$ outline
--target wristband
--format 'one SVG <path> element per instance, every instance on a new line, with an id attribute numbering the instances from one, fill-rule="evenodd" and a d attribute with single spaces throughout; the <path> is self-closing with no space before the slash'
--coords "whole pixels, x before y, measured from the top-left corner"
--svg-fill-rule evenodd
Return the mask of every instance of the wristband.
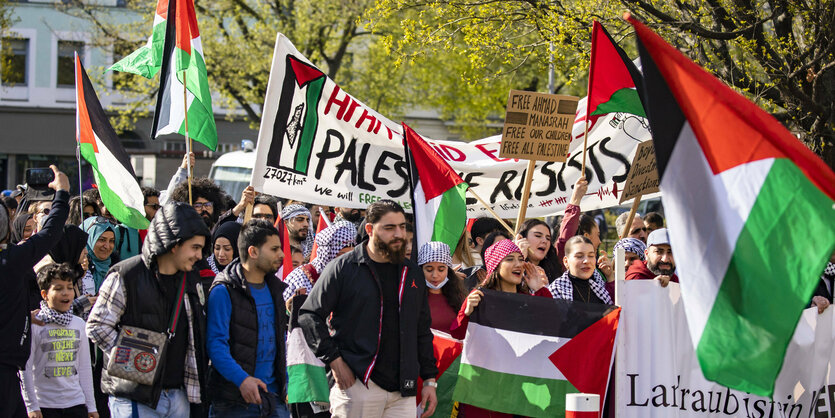
<path id="1" fill-rule="evenodd" d="M 429 386 L 435 388 L 437 388 L 438 385 L 437 382 L 433 381 L 424 381 L 423 384 L 424 387 Z"/>

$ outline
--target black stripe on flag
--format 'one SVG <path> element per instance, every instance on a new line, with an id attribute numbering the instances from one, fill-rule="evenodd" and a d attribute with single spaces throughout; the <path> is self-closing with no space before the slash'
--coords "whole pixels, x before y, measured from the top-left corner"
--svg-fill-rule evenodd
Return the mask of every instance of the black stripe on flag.
<path id="1" fill-rule="evenodd" d="M 638 38 L 637 42 L 644 80 L 643 85 L 643 100 L 653 139 L 660 182 L 663 178 L 664 174 L 677 140 L 686 121 L 685 117 L 649 52 Z"/>
<path id="2" fill-rule="evenodd" d="M 301 307 L 306 300 L 308 296 L 305 294 L 301 295 L 295 295 L 292 300 L 292 308 L 290 318 L 290 325 L 289 330 L 291 331 L 296 328 L 301 327 L 298 321 Z"/>
<path id="3" fill-rule="evenodd" d="M 596 304 L 580 302 L 572 302 L 550 298 L 482 289 L 484 296 L 478 306 L 470 316 L 470 321 L 484 326 L 511 331 L 529 334 L 566 338 L 572 338 L 602 318 L 614 309 L 614 305 Z"/>
<path id="4" fill-rule="evenodd" d="M 614 48 L 620 57 L 630 74 L 632 79 L 635 84 L 638 95 L 645 108 L 647 107 L 644 95 L 643 82 L 643 78 L 641 73 L 633 62 L 626 53 L 611 36 L 603 25 L 599 24 L 603 33 Z"/>
<path id="5" fill-rule="evenodd" d="M 175 64 L 171 60 L 176 43 L 176 0 L 170 0 L 168 3 L 165 37 L 160 73 L 160 82 L 152 127 L 150 136 L 152 140 L 156 139 L 160 125 L 167 125 L 170 119 L 171 93 L 170 67 Z M 163 107 L 164 102 L 169 104 Z"/>
<path id="6" fill-rule="evenodd" d="M 82 64 L 79 62 L 83 87 L 84 100 L 91 127 L 95 135 L 124 168 L 135 178 L 136 176 L 129 157 L 107 117 L 96 94 L 91 82 Z"/>

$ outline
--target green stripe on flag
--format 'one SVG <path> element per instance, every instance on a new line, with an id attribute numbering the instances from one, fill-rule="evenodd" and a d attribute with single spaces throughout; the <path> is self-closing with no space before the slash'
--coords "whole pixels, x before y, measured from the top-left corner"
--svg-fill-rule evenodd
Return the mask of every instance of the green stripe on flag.
<path id="1" fill-rule="evenodd" d="M 455 402 L 453 398 L 454 389 L 458 378 L 458 371 L 460 367 L 461 356 L 459 355 L 448 367 L 437 380 L 437 388 L 436 392 L 437 398 L 437 404 L 435 412 L 431 417 L 450 417 L 455 407 Z"/>
<path id="2" fill-rule="evenodd" d="M 637 115 L 645 118 L 646 114 L 639 96 L 637 92 L 634 88 L 622 88 L 613 93 L 608 101 L 598 105 L 591 115 L 601 115 L 610 113 L 621 112 Z"/>
<path id="3" fill-rule="evenodd" d="M 287 367 L 288 375 L 287 397 L 289 403 L 318 402 L 329 402 L 329 386 L 324 367 L 308 364 L 296 364 Z"/>
<path id="4" fill-rule="evenodd" d="M 493 411 L 525 416 L 558 417 L 565 417 L 565 394 L 579 392 L 567 380 L 561 380 L 540 378 L 496 372 L 473 365 L 462 363 L 458 374 L 459 376 L 453 397 L 458 402 L 468 404 Z"/>
<path id="5" fill-rule="evenodd" d="M 772 395 L 776 378 L 782 367 L 787 347 L 793 335 L 802 311 L 808 303 L 835 245 L 835 213 L 833 201 L 812 184 L 793 162 L 787 159 L 776 159 L 769 172 L 740 234 L 729 265 L 697 347 L 697 354 L 705 377 L 746 392 L 768 397 Z"/>
<path id="6" fill-rule="evenodd" d="M 435 216 L 431 241 L 438 241 L 443 242 L 449 245 L 451 251 L 454 251 L 460 239 L 467 222 L 466 213 L 466 191 L 469 186 L 465 183 L 461 183 L 448 190 L 441 195 L 441 202 Z"/>
<path id="7" fill-rule="evenodd" d="M 150 224 L 144 213 L 140 213 L 137 209 L 126 206 L 119 196 L 108 186 L 105 176 L 101 174 L 95 152 L 92 145 L 88 143 L 82 143 L 80 146 L 80 152 L 83 158 L 88 161 L 93 169 L 95 179 L 103 204 L 113 216 L 117 220 L 125 225 L 138 230 L 147 229 Z"/>
<path id="8" fill-rule="evenodd" d="M 308 87 L 306 96 L 307 106 L 307 110 L 303 126 L 302 134 L 299 145 L 300 149 L 296 157 L 295 166 L 296 170 L 303 173 L 307 172 L 313 141 L 317 130 L 318 122 L 318 107 L 322 90 L 326 79 L 325 76 L 311 82 Z"/>
<path id="9" fill-rule="evenodd" d="M 111 66 L 105 71 L 111 71 L 111 70 L 136 74 L 151 79 L 159 72 L 161 68 L 163 49 L 166 27 L 164 20 L 154 25 L 152 34 L 149 40 L 146 44 Z"/>

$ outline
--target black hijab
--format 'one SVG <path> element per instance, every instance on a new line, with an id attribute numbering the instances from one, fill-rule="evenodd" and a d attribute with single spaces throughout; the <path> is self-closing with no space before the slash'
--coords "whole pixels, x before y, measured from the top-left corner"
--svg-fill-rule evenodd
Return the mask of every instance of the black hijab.
<path id="1" fill-rule="evenodd" d="M 231 222 L 226 222 L 217 227 L 212 236 L 211 243 L 211 250 L 213 254 L 216 239 L 222 237 L 228 239 L 232 246 L 233 250 L 233 259 L 238 258 L 239 254 L 237 243 L 242 226 L 236 222 L 230 221 Z M 219 270 L 221 266 L 217 266 Z"/>
<path id="2" fill-rule="evenodd" d="M 82 230 L 76 225 L 68 224 L 63 227 L 64 232 L 62 237 L 49 252 L 50 257 L 57 263 L 68 263 L 73 267 L 76 272 L 76 278 L 80 278 L 84 273 L 79 261 L 82 252 L 86 247 L 88 234 Z"/>
<path id="3" fill-rule="evenodd" d="M 26 224 L 34 215 L 29 213 L 24 212 L 15 217 L 12 226 L 11 235 L 11 239 L 10 243 L 15 244 L 19 244 L 24 238 L 24 231 Z"/>

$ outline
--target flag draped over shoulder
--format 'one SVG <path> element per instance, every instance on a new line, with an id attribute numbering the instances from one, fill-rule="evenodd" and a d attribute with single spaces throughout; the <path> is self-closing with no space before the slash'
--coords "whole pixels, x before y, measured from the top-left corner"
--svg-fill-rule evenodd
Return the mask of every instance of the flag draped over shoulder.
<path id="1" fill-rule="evenodd" d="M 695 64 L 638 21 L 629 18 L 636 30 L 643 71 L 648 116 L 654 137 L 655 149 L 671 244 L 676 258 L 689 327 L 704 377 L 725 386 L 763 396 L 771 396 L 789 344 L 803 309 L 807 306 L 835 244 L 835 174 L 775 119 Z"/>
<path id="2" fill-rule="evenodd" d="M 448 164 L 433 150 L 429 144 L 407 125 L 403 123 L 404 141 L 408 162 L 414 201 L 415 227 L 418 248 L 427 242 L 436 241 L 446 243 L 452 252 L 456 248 L 467 224 L 466 203 L 465 194 L 468 186 Z"/>
<path id="3" fill-rule="evenodd" d="M 166 22 L 165 41 L 163 51 L 160 78 L 160 89 L 156 106 L 151 138 L 173 133 L 186 134 L 186 108 L 188 113 L 187 125 L 189 137 L 213 150 L 217 149 L 217 132 L 211 102 L 211 93 L 209 89 L 206 69 L 193 1 L 189 0 L 171 0 L 168 6 L 168 18 Z"/>
<path id="4" fill-rule="evenodd" d="M 306 299 L 308 295 L 296 295 L 293 299 L 289 333 L 287 339 L 287 372 L 288 376 L 287 397 L 287 403 L 322 402 L 329 403 L 329 387 L 324 363 L 316 357 L 308 345 L 298 322 L 299 309 Z"/>
<path id="5" fill-rule="evenodd" d="M 484 290 L 484 297 L 470 317 L 461 357 L 457 383 L 453 397 L 455 401 L 498 412 L 528 416 L 565 416 L 565 394 L 579 392 L 600 394 L 601 404 L 604 399 L 611 367 L 620 308 L 607 305 L 565 301 L 519 294 Z"/>
<path id="6" fill-rule="evenodd" d="M 629 113 L 639 116 L 646 117 L 640 94 L 639 87 L 641 83 L 641 75 L 633 63 L 599 22 L 593 21 L 591 56 L 589 71 L 588 105 L 588 114 L 594 116 L 617 112 Z"/>
<path id="7" fill-rule="evenodd" d="M 160 70 L 162 64 L 163 50 L 165 39 L 167 14 L 168 12 L 168 0 L 158 0 L 155 12 L 153 24 L 152 33 L 146 44 L 141 47 L 108 68 L 108 71 L 112 70 L 131 73 L 139 75 L 149 79 L 154 77 Z"/>
<path id="8" fill-rule="evenodd" d="M 144 197 L 128 155 L 107 118 L 85 70 L 76 53 L 75 60 L 77 112 L 76 118 L 77 134 L 81 156 L 92 165 L 96 183 L 103 203 L 116 220 L 128 226 L 139 230 L 148 228 L 149 222 L 145 217 Z"/>

